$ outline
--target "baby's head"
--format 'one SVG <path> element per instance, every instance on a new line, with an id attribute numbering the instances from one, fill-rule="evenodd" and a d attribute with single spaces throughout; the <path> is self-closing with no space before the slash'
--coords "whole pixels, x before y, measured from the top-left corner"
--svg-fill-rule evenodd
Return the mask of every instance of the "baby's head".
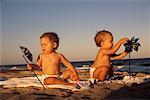
<path id="1" fill-rule="evenodd" d="M 112 33 L 108 31 L 104 30 L 100 31 L 98 31 L 97 34 L 96 34 L 94 39 L 97 46 L 97 47 L 101 47 L 101 43 L 109 39 L 113 39 Z"/>
<path id="2" fill-rule="evenodd" d="M 59 39 L 58 35 L 54 32 L 46 32 L 44 33 L 40 36 L 41 44 L 43 51 L 51 50 L 52 49 L 57 49 L 59 45 Z"/>

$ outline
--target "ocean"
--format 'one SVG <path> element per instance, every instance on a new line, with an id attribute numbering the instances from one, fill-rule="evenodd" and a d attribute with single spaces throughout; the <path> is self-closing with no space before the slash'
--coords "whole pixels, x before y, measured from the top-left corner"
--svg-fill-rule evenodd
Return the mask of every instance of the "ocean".
<path id="1" fill-rule="evenodd" d="M 130 72 L 143 72 L 150 73 L 150 58 L 144 58 L 140 59 L 130 59 Z M 125 60 L 113 60 L 111 61 L 114 69 L 116 70 L 114 71 L 127 71 L 128 73 L 129 69 L 129 60 L 127 59 L 123 59 Z M 27 64 L 17 64 L 15 65 L 1 65 L 0 67 L 0 71 L 8 71 L 19 70 L 17 71 L 22 70 L 27 70 L 26 65 Z M 93 62 L 94 61 L 78 61 L 74 62 L 71 62 L 76 69 L 85 69 L 89 70 L 90 66 Z M 61 68 L 65 68 L 66 67 L 62 64 L 61 63 Z"/>

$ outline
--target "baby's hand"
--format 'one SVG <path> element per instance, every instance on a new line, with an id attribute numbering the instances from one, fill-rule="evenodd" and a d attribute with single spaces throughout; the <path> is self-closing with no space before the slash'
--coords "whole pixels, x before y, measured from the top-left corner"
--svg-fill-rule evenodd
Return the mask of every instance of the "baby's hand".
<path id="1" fill-rule="evenodd" d="M 74 81 L 79 81 L 79 79 L 76 73 L 73 73 L 71 76 Z"/>
<path id="2" fill-rule="evenodd" d="M 27 68 L 28 70 L 32 70 L 34 65 L 35 64 L 27 64 Z"/>
<path id="3" fill-rule="evenodd" d="M 120 40 L 124 43 L 126 43 L 130 40 L 127 38 L 123 38 Z"/>

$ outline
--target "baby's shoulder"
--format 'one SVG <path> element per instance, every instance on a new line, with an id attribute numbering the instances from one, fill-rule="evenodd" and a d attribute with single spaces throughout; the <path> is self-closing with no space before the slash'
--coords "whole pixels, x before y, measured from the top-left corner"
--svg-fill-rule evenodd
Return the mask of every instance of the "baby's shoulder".
<path id="1" fill-rule="evenodd" d="M 42 54 L 39 54 L 37 58 L 37 61 L 40 61 L 42 58 Z"/>
<path id="2" fill-rule="evenodd" d="M 64 55 L 62 54 L 57 52 L 57 54 L 56 52 L 57 56 L 62 57 Z"/>
<path id="3" fill-rule="evenodd" d="M 108 51 L 108 49 L 100 49 L 98 52 L 99 57 L 100 56 L 107 55 Z"/>
<path id="4" fill-rule="evenodd" d="M 40 53 L 38 57 L 41 58 L 42 58 L 47 55 L 43 53 Z"/>
<path id="5" fill-rule="evenodd" d="M 65 58 L 63 54 L 61 53 L 57 53 L 57 56 L 61 59 Z"/>

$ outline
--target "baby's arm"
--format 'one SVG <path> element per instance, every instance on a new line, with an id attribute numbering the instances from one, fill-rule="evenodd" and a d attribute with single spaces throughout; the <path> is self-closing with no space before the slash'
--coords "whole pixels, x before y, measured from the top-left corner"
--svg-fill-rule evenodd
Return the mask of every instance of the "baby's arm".
<path id="1" fill-rule="evenodd" d="M 117 60 L 119 60 L 125 57 L 128 53 L 126 52 L 124 52 L 116 56 L 112 57 L 112 59 Z"/>
<path id="2" fill-rule="evenodd" d="M 117 51 L 123 43 L 125 43 L 130 39 L 126 38 L 123 38 L 119 40 L 113 48 L 109 49 L 103 49 L 100 51 L 104 54 L 111 55 L 111 54 L 115 54 L 116 51 L 117 53 Z"/>
<path id="3" fill-rule="evenodd" d="M 27 69 L 30 70 L 36 70 L 40 68 L 41 64 L 41 59 L 39 54 L 37 61 L 37 63 L 35 64 L 27 64 Z"/>
<path id="4" fill-rule="evenodd" d="M 27 64 L 27 69 L 30 70 L 36 70 L 40 67 L 38 65 L 34 64 Z"/>
<path id="5" fill-rule="evenodd" d="M 71 70 L 73 74 L 76 81 L 80 81 L 79 80 L 76 69 L 75 69 L 71 63 L 61 54 L 59 54 L 60 58 L 61 58 L 61 62 L 69 69 Z"/>

